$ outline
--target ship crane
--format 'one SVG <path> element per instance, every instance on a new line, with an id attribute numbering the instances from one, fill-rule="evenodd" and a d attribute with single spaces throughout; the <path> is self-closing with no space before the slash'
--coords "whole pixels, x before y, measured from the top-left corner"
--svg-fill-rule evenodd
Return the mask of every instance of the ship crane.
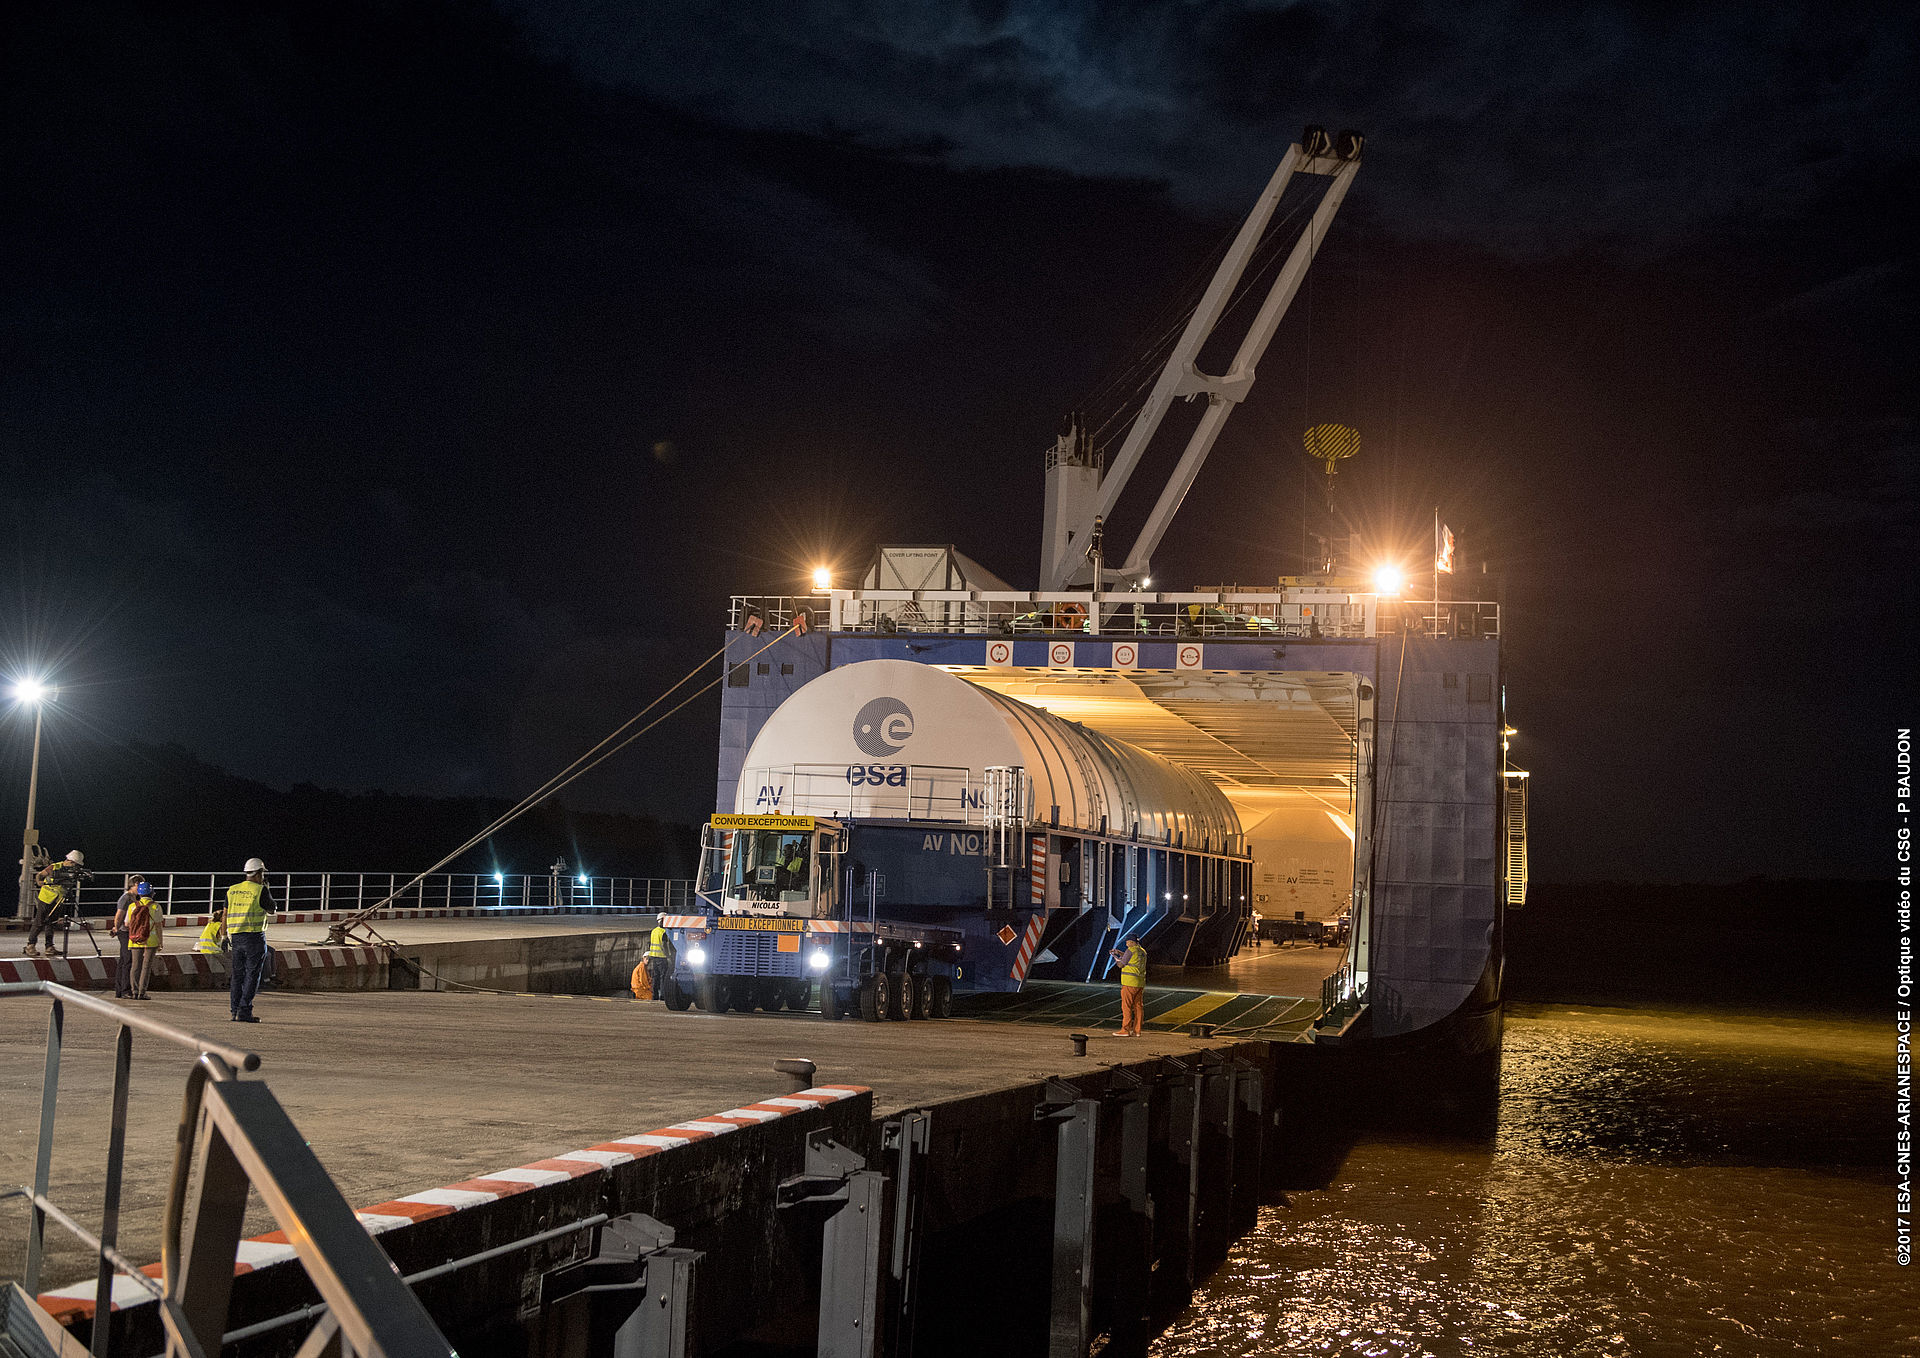
<path id="1" fill-rule="evenodd" d="M 1192 485 L 1229 415 L 1250 390 L 1258 363 L 1287 310 L 1358 169 L 1364 138 L 1352 131 L 1330 138 L 1322 128 L 1309 127 L 1288 151 L 1232 243 L 1107 469 L 1082 430 L 1069 431 L 1049 454 L 1045 497 L 1042 590 L 1103 589 L 1116 583 L 1141 587 L 1151 574 L 1150 558 Z M 1285 189 L 1296 172 L 1328 177 L 1331 181 L 1277 276 L 1225 374 L 1202 373 L 1197 358 L 1230 306 Z M 1092 548 L 1174 399 L 1205 399 L 1208 406 L 1125 560 L 1116 569 L 1102 566 L 1100 551 Z"/>

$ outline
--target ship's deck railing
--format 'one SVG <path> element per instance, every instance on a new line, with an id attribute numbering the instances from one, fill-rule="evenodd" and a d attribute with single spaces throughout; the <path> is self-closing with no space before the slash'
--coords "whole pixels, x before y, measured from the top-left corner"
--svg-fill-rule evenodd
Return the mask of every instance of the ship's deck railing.
<path id="1" fill-rule="evenodd" d="M 1305 639 L 1359 639 L 1403 633 L 1441 639 L 1485 639 L 1500 635 L 1499 605 L 1491 601 L 1398 599 L 1330 587 L 1298 587 L 1272 591 L 1132 592 L 1093 595 L 1090 591 L 836 590 L 805 596 L 733 596 L 729 613 L 729 628 L 754 632 L 785 629 L 801 619 L 808 629 L 838 633 L 971 635 L 1050 638 L 1096 636 L 1103 639 L 1195 637 L 1220 640 Z"/>
<path id="2" fill-rule="evenodd" d="M 691 901 L 692 879 L 615 877 L 572 874 L 440 874 L 431 874 L 394 901 L 390 909 L 473 909 L 502 912 L 547 910 L 572 911 L 619 909 L 646 912 L 679 910 Z M 357 911 L 378 902 L 410 881 L 412 873 L 362 872 L 299 872 L 268 874 L 276 912 Z M 226 888 L 242 878 L 237 872 L 165 871 L 144 873 L 164 914 L 202 914 L 225 902 Z M 79 914 L 91 917 L 112 914 L 128 873 L 101 871 L 78 891 Z"/>
<path id="3" fill-rule="evenodd" d="M 158 1305 L 167 1358 L 217 1356 L 224 1345 L 234 1267 L 250 1193 L 258 1192 L 325 1304 L 298 1352 L 419 1358 L 453 1354 L 451 1346 L 391 1264 L 265 1084 L 238 1078 L 261 1064 L 256 1054 L 193 1034 L 111 1001 L 46 981 L 0 984 L 0 1000 L 43 996 L 51 1001 L 32 1184 L 0 1188 L 0 1200 L 19 1199 L 29 1207 L 21 1288 L 30 1300 L 39 1292 L 50 1222 L 82 1242 L 95 1264 L 90 1354 L 105 1358 L 120 1339 L 112 1320 L 116 1274 Z M 191 1053 L 170 1184 L 165 1198 L 160 1277 L 153 1278 L 118 1249 L 134 1030 Z M 99 1234 L 93 1234 L 49 1197 L 68 1007 L 99 1015 L 118 1025 Z M 42 1326 L 36 1351 L 50 1348 Z"/>

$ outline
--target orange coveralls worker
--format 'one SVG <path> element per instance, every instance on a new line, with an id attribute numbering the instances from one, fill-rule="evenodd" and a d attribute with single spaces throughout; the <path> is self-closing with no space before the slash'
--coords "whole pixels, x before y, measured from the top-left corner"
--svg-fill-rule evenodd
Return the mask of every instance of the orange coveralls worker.
<path id="1" fill-rule="evenodd" d="M 1121 971 L 1121 1036 L 1140 1036 L 1144 1019 L 1144 990 L 1148 967 L 1148 954 L 1144 946 L 1136 940 L 1127 940 Z"/>

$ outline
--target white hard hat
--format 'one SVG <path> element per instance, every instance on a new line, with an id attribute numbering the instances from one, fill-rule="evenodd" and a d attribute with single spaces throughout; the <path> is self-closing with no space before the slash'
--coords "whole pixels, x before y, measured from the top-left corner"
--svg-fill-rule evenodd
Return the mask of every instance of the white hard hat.
<path id="1" fill-rule="evenodd" d="M 262 873 L 266 872 L 266 866 L 260 858 L 255 857 L 247 860 L 244 869 L 245 874 Z"/>
<path id="2" fill-rule="evenodd" d="M 84 854 L 77 849 L 69 852 L 66 856 L 66 860 L 77 865 L 84 865 Z"/>

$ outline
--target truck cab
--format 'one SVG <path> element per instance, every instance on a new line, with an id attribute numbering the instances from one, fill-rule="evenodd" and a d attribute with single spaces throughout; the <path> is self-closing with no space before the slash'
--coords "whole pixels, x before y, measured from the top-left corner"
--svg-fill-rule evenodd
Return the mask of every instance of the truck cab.
<path id="1" fill-rule="evenodd" d="M 708 1012 L 809 1009 L 816 1001 L 823 1018 L 858 1012 L 867 1019 L 946 1017 L 963 939 L 959 931 L 876 919 L 871 896 L 850 912 L 843 863 L 855 828 L 842 821 L 806 816 L 715 813 L 704 832 L 699 915 L 661 917 L 674 951 L 662 998 L 672 1010 L 698 1006 Z"/>
<path id="2" fill-rule="evenodd" d="M 768 915 L 797 919 L 829 919 L 837 917 L 839 902 L 838 861 L 844 847 L 845 831 L 837 822 L 802 816 L 716 816 L 704 835 L 711 894 L 718 896 L 722 914 Z"/>

